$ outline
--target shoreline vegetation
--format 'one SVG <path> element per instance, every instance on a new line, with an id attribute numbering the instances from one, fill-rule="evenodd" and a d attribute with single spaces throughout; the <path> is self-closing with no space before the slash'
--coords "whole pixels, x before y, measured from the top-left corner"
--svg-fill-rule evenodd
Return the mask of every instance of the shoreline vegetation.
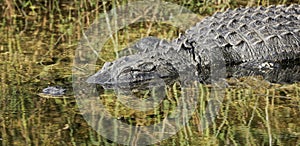
<path id="1" fill-rule="evenodd" d="M 81 114 L 73 98 L 40 98 L 38 94 L 47 86 L 57 85 L 67 88 L 67 95 L 72 96 L 72 68 L 74 57 L 74 52 L 83 36 L 83 32 L 87 30 L 100 15 L 104 15 L 112 9 L 135 1 L 127 0 L 123 1 L 119 0 L 79 0 L 75 1 L 63 0 L 3 0 L 0 4 L 0 124 L 0 145 L 118 145 L 104 138 L 89 126 Z M 189 125 L 170 138 L 158 144 L 163 145 L 291 145 L 296 145 L 300 143 L 300 115 L 300 83 L 283 85 L 279 84 L 271 84 L 259 78 L 251 78 L 247 80 L 242 78 L 238 80 L 228 80 L 229 87 L 225 91 L 226 96 L 220 109 L 220 113 L 212 124 L 204 131 L 199 125 L 202 118 L 198 115 L 205 114 L 202 108 L 197 109 L 191 119 Z M 97 65 L 91 66 L 98 70 L 107 61 L 112 61 L 118 57 L 118 52 L 136 40 L 148 36 L 155 36 L 161 38 L 171 39 L 175 38 L 184 31 L 166 24 L 151 22 L 139 22 L 128 26 L 118 31 L 106 42 L 102 51 L 102 55 L 97 61 Z M 199 18 L 210 16 L 217 11 L 224 11 L 229 8 L 233 9 L 237 7 L 300 4 L 300 0 L 252 0 L 248 1 L 240 0 L 166 0 L 170 2 L 182 6 L 199 15 Z M 148 113 L 136 113 L 132 110 L 128 110 L 116 102 L 116 96 L 107 91 L 99 98 L 114 116 L 129 123 L 150 124 L 160 121 L 165 113 L 172 112 L 181 92 L 175 91 L 175 87 L 167 91 L 171 98 L 164 100 L 163 106 L 165 111 L 156 111 Z M 210 87 L 200 87 L 201 95 L 199 103 L 203 108 L 207 104 Z M 189 19 L 183 16 L 182 21 Z"/>

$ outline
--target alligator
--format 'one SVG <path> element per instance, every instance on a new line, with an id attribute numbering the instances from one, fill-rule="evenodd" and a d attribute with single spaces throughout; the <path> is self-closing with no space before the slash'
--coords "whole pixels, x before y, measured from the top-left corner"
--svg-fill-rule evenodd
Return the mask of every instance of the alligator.
<path id="1" fill-rule="evenodd" d="M 289 72 L 290 68 L 294 68 L 294 73 L 287 76 L 285 80 L 295 80 L 299 78 L 300 70 L 300 5 L 294 5 L 285 6 L 251 7 L 233 9 L 229 9 L 224 12 L 216 12 L 213 16 L 205 18 L 194 26 L 187 30 L 176 39 L 169 41 L 152 37 L 148 37 L 140 40 L 130 47 L 138 52 L 135 54 L 121 57 L 112 62 L 106 62 L 100 70 L 86 80 L 89 83 L 94 83 L 106 86 L 120 84 L 132 85 L 143 82 L 147 82 L 157 78 L 166 79 L 175 79 L 183 73 L 188 71 L 192 68 L 193 75 L 197 76 L 200 82 L 208 83 L 210 79 L 210 67 L 218 64 L 223 61 L 227 70 L 226 77 L 242 76 L 256 74 L 266 75 L 275 82 L 278 79 L 282 79 L 285 73 Z"/>

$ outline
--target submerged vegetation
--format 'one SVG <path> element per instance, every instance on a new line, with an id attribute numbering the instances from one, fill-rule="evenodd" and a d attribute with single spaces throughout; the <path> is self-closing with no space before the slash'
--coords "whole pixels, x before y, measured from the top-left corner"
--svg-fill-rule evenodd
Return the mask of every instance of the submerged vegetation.
<path id="1" fill-rule="evenodd" d="M 131 0 L 122 1 L 88 0 L 69 1 L 65 0 L 3 0 L 0 4 L 0 125 L 0 145 L 118 145 L 104 138 L 87 124 L 77 106 L 74 98 L 41 98 L 38 94 L 46 87 L 52 85 L 62 86 L 67 89 L 67 96 L 72 96 L 72 67 L 75 51 L 84 33 L 100 15 L 105 15 L 111 9 L 135 1 Z M 162 141 L 159 145 L 266 145 L 296 145 L 300 143 L 300 83 L 288 84 L 271 84 L 259 78 L 241 79 L 231 79 L 227 81 L 228 85 L 225 91 L 225 97 L 221 105 L 219 113 L 214 121 L 204 130 L 200 125 L 208 121 L 201 121 L 201 115 L 205 114 L 205 108 L 210 98 L 210 86 L 200 85 L 198 107 L 190 120 L 189 124 L 169 139 Z M 118 57 L 121 50 L 138 39 L 148 36 L 156 36 L 160 38 L 172 39 L 184 31 L 165 23 L 147 21 L 132 24 L 120 30 L 112 36 L 106 43 L 97 62 L 93 67 L 100 69 L 104 62 L 113 60 Z M 163 118 L 175 110 L 176 103 L 180 101 L 181 95 L 177 85 L 165 89 L 168 98 L 164 99 L 160 108 L 147 112 L 139 112 L 130 109 L 118 102 L 115 94 L 110 91 L 100 89 L 101 94 L 99 101 L 103 102 L 109 112 L 115 117 L 129 124 L 142 125 L 148 125 L 161 122 Z M 167 0 L 173 3 L 187 8 L 202 18 L 211 15 L 217 11 L 224 11 L 228 8 L 235 8 L 243 6 L 263 6 L 285 4 L 300 4 L 300 0 L 252 0 L 248 1 L 236 0 L 214 0 L 210 1 L 202 0 Z M 148 92 L 136 93 L 147 99 Z M 184 16 L 182 21 L 189 21 Z"/>

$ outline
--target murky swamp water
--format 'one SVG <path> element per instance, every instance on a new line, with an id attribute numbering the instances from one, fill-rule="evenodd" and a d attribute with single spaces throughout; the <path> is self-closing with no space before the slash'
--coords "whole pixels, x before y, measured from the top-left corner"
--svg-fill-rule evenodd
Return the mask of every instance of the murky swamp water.
<path id="1" fill-rule="evenodd" d="M 18 3 L 18 7 L 11 7 L 17 4 L 8 1 L 3 4 L 0 28 L 0 139 L 0 145 L 109 145 L 120 145 L 106 138 L 101 135 L 101 125 L 111 130 L 111 137 L 120 139 L 137 133 L 131 129 L 135 126 L 146 126 L 164 123 L 166 133 L 152 133 L 151 128 L 141 130 L 139 128 L 135 129 L 148 134 L 149 138 L 161 134 L 169 134 L 170 138 L 160 141 L 156 145 L 300 145 L 300 83 L 286 84 L 272 84 L 260 78 L 244 78 L 227 80 L 228 85 L 220 94 L 220 99 L 212 98 L 214 94 L 218 95 L 210 85 L 199 84 L 195 87 L 184 89 L 178 83 L 158 90 L 165 92 L 165 98 L 152 110 L 141 111 L 128 108 L 133 105 L 142 104 L 127 96 L 121 97 L 113 90 L 105 90 L 101 87 L 95 92 L 100 95 L 83 99 L 74 97 L 72 72 L 74 53 L 82 36 L 82 31 L 88 28 L 100 12 L 111 7 L 111 3 L 106 5 L 101 1 L 95 1 L 95 4 L 89 4 L 85 1 L 73 2 L 62 1 L 58 2 L 42 1 L 30 4 Z M 169 26 L 148 22 L 138 24 L 123 30 L 119 34 L 119 43 L 117 50 L 123 48 L 136 39 L 149 35 L 153 35 L 170 39 L 179 34 L 179 31 Z M 178 103 L 189 104 L 196 104 L 195 109 L 178 116 L 181 122 L 188 122 L 175 133 L 167 133 L 168 129 L 173 129 L 174 120 L 165 121 L 165 117 L 176 118 Z M 54 85 L 60 86 L 67 89 L 65 98 L 45 98 L 38 95 L 42 89 Z M 100 69 L 104 61 L 113 61 L 116 57 L 113 47 L 115 47 L 112 41 L 107 41 L 101 57 L 93 67 Z M 153 95 L 157 98 L 161 97 L 156 92 L 148 91 L 132 91 L 130 92 L 140 99 L 146 99 Z M 102 109 L 97 106 L 101 103 L 109 115 L 128 126 L 124 128 L 116 122 L 108 122 Z M 144 135 L 138 135 L 135 140 L 128 142 L 133 145 L 138 143 L 138 139 Z M 169 27 L 168 31 L 157 29 Z M 195 99 L 186 99 L 191 96 Z M 82 6 L 80 10 L 74 9 Z M 137 26 L 141 30 L 135 30 Z M 82 108 L 82 102 L 86 106 Z M 158 126 L 154 128 L 162 128 Z"/>

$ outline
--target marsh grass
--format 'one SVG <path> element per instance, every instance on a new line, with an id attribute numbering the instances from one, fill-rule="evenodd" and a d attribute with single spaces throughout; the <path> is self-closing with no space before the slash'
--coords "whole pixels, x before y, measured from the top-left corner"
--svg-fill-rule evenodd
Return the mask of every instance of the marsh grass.
<path id="1" fill-rule="evenodd" d="M 103 14 L 111 9 L 133 1 L 129 0 L 125 1 L 80 0 L 76 1 L 56 0 L 51 1 L 45 0 L 5 0 L 0 3 L 0 106 L 0 145 L 117 145 L 102 137 L 90 128 L 80 114 L 73 99 L 51 99 L 39 98 L 37 94 L 48 85 L 59 85 L 68 88 L 71 94 L 71 67 L 75 49 L 85 30 L 99 17 L 99 13 Z M 198 103 L 199 107 L 195 112 L 188 125 L 170 139 L 162 141 L 159 145 L 296 145 L 300 143 L 299 115 L 300 107 L 300 83 L 286 85 L 270 84 L 258 78 L 228 80 L 229 86 L 226 90 L 226 95 L 221 105 L 219 114 L 214 122 L 204 129 L 200 125 L 204 123 L 210 123 L 205 119 L 201 122 L 201 115 L 211 111 L 205 111 L 210 94 L 210 87 L 202 85 L 198 88 L 200 92 Z M 133 24 L 115 32 L 106 43 L 102 52 L 102 57 L 98 60 L 96 68 L 100 69 L 103 63 L 119 57 L 119 51 L 138 39 L 151 35 L 171 40 L 183 31 L 164 23 L 147 22 Z M 160 108 L 147 112 L 138 112 L 127 109 L 116 101 L 116 96 L 106 91 L 100 99 L 106 106 L 110 113 L 128 123 L 142 125 L 147 125 L 159 122 L 174 110 L 177 102 L 180 101 L 181 95 L 176 86 L 167 89 L 168 98 L 164 100 Z M 176 0 L 169 1 L 186 7 L 198 14 L 200 18 L 211 15 L 216 11 L 223 11 L 229 8 L 235 8 L 241 6 L 253 6 L 262 5 L 300 3 L 296 0 L 291 1 L 259 0 L 244 1 L 236 0 L 214 0 L 210 1 Z"/>

